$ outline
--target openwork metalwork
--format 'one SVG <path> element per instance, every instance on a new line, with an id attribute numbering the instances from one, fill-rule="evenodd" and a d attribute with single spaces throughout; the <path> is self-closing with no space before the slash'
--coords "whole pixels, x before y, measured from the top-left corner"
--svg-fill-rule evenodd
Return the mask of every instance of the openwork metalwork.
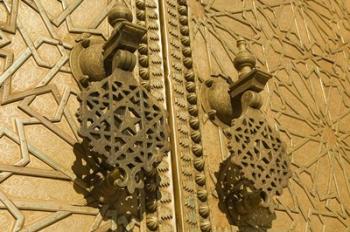
<path id="1" fill-rule="evenodd" d="M 82 86 L 78 116 L 80 123 L 79 135 L 85 139 L 90 150 L 102 156 L 102 161 L 110 171 L 107 175 L 114 179 L 103 177 L 113 183 L 110 187 L 126 188 L 129 193 L 133 194 L 136 188 L 144 188 L 144 172 L 152 172 L 161 161 L 167 150 L 168 139 L 167 132 L 165 113 L 145 88 L 138 83 L 132 72 L 136 64 L 136 56 L 133 54 L 139 46 L 146 32 L 144 27 L 131 23 L 133 17 L 131 11 L 120 2 L 110 10 L 108 21 L 114 29 L 110 37 L 105 43 L 93 40 L 87 35 L 83 35 L 78 44 L 73 50 L 71 57 L 73 73 Z"/>
<path id="2" fill-rule="evenodd" d="M 130 73 L 121 70 L 117 70 L 109 77 L 99 82 L 95 82 L 81 92 L 81 105 L 79 111 L 79 118 L 81 122 L 80 135 L 89 140 L 91 150 L 103 155 L 110 166 L 119 168 L 121 177 L 114 183 L 121 187 L 126 187 L 131 193 L 136 188 L 143 188 L 143 178 L 142 171 L 151 172 L 161 160 L 164 153 L 167 149 L 167 140 L 166 121 L 164 117 L 164 113 L 144 88 L 138 85 Z"/>
<path id="3" fill-rule="evenodd" d="M 269 125 L 262 113 L 259 109 L 261 105 L 261 99 L 258 94 L 252 91 L 246 91 L 241 98 L 244 106 L 242 115 L 238 119 L 233 119 L 231 127 L 225 130 L 225 134 L 228 139 L 228 147 L 230 154 L 229 158 L 222 164 L 219 172 L 218 185 L 218 191 L 223 205 L 227 205 L 224 210 L 228 212 L 233 223 L 239 227 L 241 231 L 250 231 L 254 228 L 256 229 L 252 231 L 264 231 L 272 226 L 272 220 L 276 218 L 273 209 L 273 198 L 282 194 L 283 188 L 287 187 L 291 173 L 289 170 L 289 158 L 286 152 L 286 146 L 281 140 L 278 133 Z"/>
<path id="4" fill-rule="evenodd" d="M 242 172 L 240 167 L 232 163 L 230 159 L 228 159 L 222 163 L 220 167 L 220 180 L 217 184 L 217 186 L 220 202 L 220 208 L 224 210 L 228 215 L 231 223 L 239 227 L 240 231 L 266 231 L 266 229 L 271 228 L 272 222 L 276 217 L 275 213 L 268 207 L 264 207 L 261 205 L 265 193 L 255 187 L 252 181 L 242 177 Z"/>
<path id="5" fill-rule="evenodd" d="M 129 213 L 120 217 L 120 207 L 112 208 L 102 204 L 99 210 L 85 200 L 91 173 L 88 168 L 83 173 L 76 171 L 88 165 L 74 153 L 75 145 L 81 142 L 77 133 L 79 126 L 74 115 L 80 105 L 75 101 L 81 90 L 74 78 L 75 72 L 69 57 L 81 33 L 92 33 L 91 37 L 100 41 L 107 40 L 112 31 L 108 23 L 107 14 L 117 0 L 1 0 L 0 5 L 0 81 L 1 88 L 0 134 L 0 231 L 106 231 L 116 229 L 142 231 L 152 228 L 157 231 L 210 231 L 231 232 L 236 230 L 219 211 L 214 174 L 219 168 L 217 163 L 227 160 L 229 154 L 221 127 L 215 127 L 199 107 L 204 103 L 199 91 L 200 84 L 211 77 L 227 80 L 228 75 L 236 82 L 233 60 L 237 53 L 235 42 L 240 34 L 249 41 L 248 49 L 255 52 L 257 65 L 274 75 L 261 95 L 266 97 L 262 110 L 270 123 L 275 123 L 288 146 L 287 153 L 292 156 L 293 176 L 281 197 L 276 198 L 275 218 L 272 231 L 317 232 L 346 231 L 350 225 L 350 122 L 350 86 L 349 69 L 350 37 L 350 6 L 348 0 L 249 0 L 244 1 L 202 0 L 131 0 L 122 1 L 135 15 L 133 23 L 147 27 L 146 37 L 136 52 L 137 69 L 134 73 L 141 83 L 162 105 L 166 105 L 175 124 L 172 128 L 174 151 L 165 155 L 156 172 L 160 183 L 154 192 L 147 190 L 149 182 L 145 181 L 145 194 L 133 197 L 133 206 L 143 201 L 147 212 L 133 212 L 133 215 L 144 215 L 142 219 L 128 223 Z M 95 72 L 95 81 L 107 78 L 104 68 L 100 73 Z M 209 116 L 223 116 L 220 111 L 211 111 Z M 124 195 L 111 191 L 114 197 L 125 199 Z M 229 120 L 225 127 L 232 126 Z M 132 208 L 123 202 L 126 209 Z M 216 81 L 211 88 L 216 88 Z M 95 46 L 92 40 L 90 46 Z"/>
<path id="6" fill-rule="evenodd" d="M 230 94 L 232 105 L 240 115 L 238 118 L 233 118 L 231 122 L 231 127 L 224 130 L 228 141 L 228 148 L 230 155 L 221 165 L 218 175 L 217 188 L 222 207 L 228 213 L 233 224 L 238 226 L 242 232 L 247 231 L 264 231 L 272 226 L 272 221 L 275 217 L 272 199 L 277 195 L 281 195 L 283 188 L 287 187 L 288 181 L 291 176 L 289 169 L 289 158 L 286 152 L 286 146 L 281 140 L 277 131 L 270 126 L 260 108 L 262 105 L 262 99 L 258 92 L 263 90 L 266 82 L 270 79 L 271 75 L 255 69 L 255 59 L 246 49 L 246 45 L 244 39 L 239 39 L 238 44 L 240 51 L 234 62 L 239 74 L 239 80 L 230 87 Z"/>
<path id="7" fill-rule="evenodd" d="M 271 198 L 275 195 L 281 195 L 283 188 L 287 186 L 289 176 L 288 167 L 289 164 L 285 145 L 280 139 L 278 134 L 267 122 L 260 112 L 256 112 L 255 109 L 250 109 L 241 117 L 232 121 L 232 126 L 228 130 L 230 134 L 230 139 L 228 144 L 231 155 L 232 153 L 231 162 L 239 167 L 244 177 L 253 183 L 254 187 L 261 190 L 264 194 L 264 199 L 265 203 L 269 203 Z"/>

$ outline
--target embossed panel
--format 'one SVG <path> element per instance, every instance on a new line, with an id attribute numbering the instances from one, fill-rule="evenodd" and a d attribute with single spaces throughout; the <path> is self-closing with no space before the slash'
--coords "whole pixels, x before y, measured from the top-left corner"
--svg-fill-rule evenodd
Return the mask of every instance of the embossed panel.
<path id="1" fill-rule="evenodd" d="M 1 95 L 0 118 L 0 231 L 144 231 L 151 230 L 174 231 L 174 216 L 170 167 L 170 156 L 166 155 L 158 168 L 158 180 L 152 179 L 147 181 L 145 191 L 138 192 L 131 201 L 127 196 L 118 195 L 125 198 L 125 204 L 130 204 L 129 212 L 122 215 L 118 208 L 110 204 L 100 205 L 90 195 L 90 186 L 87 181 L 91 170 L 89 160 L 84 158 L 87 154 L 79 145 L 81 141 L 78 135 L 78 122 L 75 115 L 79 106 L 77 98 L 81 90 L 73 77 L 69 63 L 69 54 L 77 39 L 81 38 L 82 33 L 88 33 L 99 39 L 107 39 L 112 29 L 107 22 L 107 14 L 115 4 L 116 0 L 2 0 L 0 4 L 0 77 Z M 122 1 L 125 5 L 131 9 L 136 17 L 135 22 L 148 28 L 148 34 L 137 54 L 139 63 L 135 72 L 143 85 L 165 106 L 165 96 L 160 33 L 158 2 L 152 0 Z M 161 183 L 154 188 L 155 180 Z"/>
<path id="2" fill-rule="evenodd" d="M 314 0 L 283 1 L 279 0 L 253 0 L 233 1 L 219 0 L 205 1 L 189 0 L 190 26 L 191 32 L 195 74 L 201 82 L 212 77 L 224 76 L 237 81 L 237 74 L 233 65 L 233 60 L 238 51 L 236 47 L 236 41 L 241 35 L 250 42 L 249 50 L 257 56 L 257 65 L 274 75 L 268 83 L 268 88 L 263 94 L 268 103 L 262 106 L 269 121 L 276 124 L 282 135 L 282 139 L 288 143 L 288 152 L 292 159 L 293 174 L 288 187 L 276 201 L 277 217 L 269 231 L 347 231 L 350 224 L 350 190 L 349 186 L 350 144 L 350 92 L 349 64 L 350 6 L 348 1 Z M 213 231 L 237 231 L 228 222 L 226 216 L 219 210 L 217 195 L 215 191 L 216 175 L 219 163 L 217 159 L 224 160 L 229 153 L 225 148 L 226 140 L 221 129 L 210 122 L 204 112 L 200 112 L 202 125 L 202 137 L 206 168 L 206 176 L 209 195 L 210 217 Z"/>
<path id="3" fill-rule="evenodd" d="M 121 205 L 102 204 L 90 196 L 93 164 L 82 147 L 78 133 L 78 122 L 75 115 L 79 106 L 77 98 L 81 90 L 73 77 L 69 62 L 69 56 L 74 44 L 88 33 L 94 38 L 107 40 L 112 30 L 105 18 L 117 0 L 1 0 L 0 6 L 0 231 L 195 231 L 232 232 L 238 229 L 229 222 L 228 216 L 219 207 L 219 199 L 216 188 L 219 166 L 230 154 L 225 136 L 221 128 L 213 124 L 202 108 L 201 85 L 210 78 L 221 78 L 236 82 L 237 76 L 233 61 L 238 52 L 235 41 L 242 35 L 248 42 L 248 50 L 257 57 L 257 66 L 273 75 L 262 95 L 266 102 L 262 108 L 270 125 L 275 125 L 288 147 L 287 152 L 291 157 L 293 173 L 288 186 L 275 201 L 277 217 L 269 231 L 347 231 L 350 224 L 350 83 L 349 73 L 350 3 L 346 0 L 121 0 L 133 13 L 135 23 L 146 27 L 147 34 L 136 53 L 138 61 L 134 74 L 142 86 L 149 91 L 167 111 L 171 138 L 171 152 L 165 155 L 157 168 L 157 175 L 149 175 L 145 180 L 145 188 L 131 197 L 124 194 L 117 194 L 118 199 L 125 199 Z"/>

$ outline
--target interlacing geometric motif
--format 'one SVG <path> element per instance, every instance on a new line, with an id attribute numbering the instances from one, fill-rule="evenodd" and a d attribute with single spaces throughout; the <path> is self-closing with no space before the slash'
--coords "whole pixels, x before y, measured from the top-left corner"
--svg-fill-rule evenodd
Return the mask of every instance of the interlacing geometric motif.
<path id="1" fill-rule="evenodd" d="M 229 65 L 237 54 L 236 41 L 240 35 L 249 41 L 249 50 L 257 56 L 257 65 L 266 70 L 273 75 L 264 94 L 268 103 L 261 109 L 267 111 L 268 119 L 274 119 L 280 130 L 282 140 L 288 143 L 287 153 L 292 156 L 291 165 L 293 176 L 289 182 L 288 188 L 283 191 L 283 195 L 277 199 L 278 206 L 276 211 L 277 217 L 273 224 L 271 231 L 345 231 L 350 225 L 350 89 L 349 57 L 350 51 L 350 2 L 346 0 L 297 0 L 293 1 L 275 0 L 258 0 L 228 1 L 218 0 L 208 1 L 192 0 L 192 23 L 193 35 L 197 47 L 201 47 L 206 52 L 193 52 L 201 76 L 220 73 L 233 77 L 235 72 L 233 65 Z M 230 231 L 229 226 L 217 230 L 220 231 Z M 209 166 L 213 162 L 206 162 Z"/>
<path id="2" fill-rule="evenodd" d="M 231 138 L 228 140 L 228 144 L 230 155 L 230 161 L 241 170 L 241 175 L 252 183 L 256 190 L 261 190 L 264 194 L 263 201 L 267 207 L 274 196 L 283 194 L 282 193 L 283 188 L 287 186 L 290 175 L 288 171 L 289 159 L 286 152 L 285 144 L 281 141 L 277 132 L 269 126 L 266 120 L 260 112 L 251 112 L 254 114 L 249 114 L 249 109 L 247 113 L 237 119 L 233 119 L 231 127 L 228 129 Z M 252 111 L 258 111 L 253 109 Z"/>
<path id="3" fill-rule="evenodd" d="M 229 220 L 235 225 L 239 227 L 240 231 L 265 231 L 272 226 L 272 221 L 276 218 L 273 199 L 282 194 L 282 190 L 288 185 L 288 181 L 291 176 L 291 172 L 289 168 L 290 162 L 289 158 L 286 152 L 286 146 L 280 139 L 278 132 L 270 126 L 266 120 L 265 115 L 258 109 L 248 107 L 240 117 L 232 120 L 231 127 L 227 128 L 224 132 L 228 140 L 228 150 L 230 154 L 226 160 L 222 162 L 218 176 L 218 181 L 216 185 L 220 202 L 219 203 L 220 208 L 229 215 Z"/>
<path id="4" fill-rule="evenodd" d="M 125 71 L 117 70 L 110 76 L 98 82 L 94 82 L 85 89 L 82 90 L 80 98 L 81 104 L 79 110 L 79 119 L 81 126 L 79 134 L 83 137 L 88 139 L 90 149 L 104 156 L 107 164 L 113 167 L 118 167 L 121 174 L 121 178 L 117 180 L 116 184 L 121 187 L 127 187 L 128 191 L 132 193 L 137 188 L 142 188 L 144 184 L 143 179 L 142 171 L 151 172 L 161 160 L 167 149 L 167 136 L 165 114 L 156 103 L 156 100 L 141 86 L 131 79 L 134 77 Z"/>
<path id="5" fill-rule="evenodd" d="M 230 159 L 226 159 L 220 166 L 220 176 L 217 184 L 218 190 L 219 202 L 221 210 L 229 215 L 229 221 L 243 232 L 250 231 L 262 232 L 272 227 L 272 222 L 276 217 L 272 207 L 264 207 L 264 199 L 265 193 L 258 189 L 256 189 L 253 182 L 242 175 L 242 171 L 240 167 L 232 163 Z"/>
<path id="6" fill-rule="evenodd" d="M 81 169 L 89 165 L 78 159 L 74 151 L 75 145 L 81 142 L 78 133 L 79 123 L 74 115 L 80 105 L 76 98 L 81 91 L 72 74 L 69 64 L 69 54 L 75 43 L 75 39 L 83 33 L 89 33 L 100 39 L 106 39 L 111 31 L 107 19 L 107 14 L 117 1 L 115 0 L 1 0 L 0 5 L 0 93 L 1 97 L 0 116 L 0 231 L 63 231 L 105 231 L 119 229 L 116 210 L 104 204 L 101 209 L 91 206 L 85 197 L 88 190 L 88 183 L 76 174 L 73 167 L 78 163 Z M 166 203 L 172 204 L 170 194 L 166 195 L 169 181 L 164 181 L 162 199 L 166 197 Z M 172 219 L 172 208 L 161 214 L 165 217 L 161 220 L 164 225 Z M 168 164 L 162 162 L 162 174 L 168 178 Z M 130 8 L 135 8 L 135 1 L 124 0 L 124 3 Z M 134 229 L 138 232 L 143 225 L 133 222 Z M 162 70 L 158 71 L 157 77 L 162 80 Z M 158 84 L 158 92 L 162 90 L 162 85 Z M 145 197 L 139 197 L 138 201 L 142 202 Z M 156 82 L 151 76 L 149 81 Z M 150 64 L 150 70 L 154 67 Z"/>

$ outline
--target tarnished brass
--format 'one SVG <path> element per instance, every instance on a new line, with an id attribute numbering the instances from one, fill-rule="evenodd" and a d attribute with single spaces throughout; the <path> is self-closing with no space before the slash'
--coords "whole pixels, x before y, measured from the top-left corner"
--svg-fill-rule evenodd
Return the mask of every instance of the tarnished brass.
<path id="1" fill-rule="evenodd" d="M 60 232 L 64 231 L 163 232 L 204 232 L 267 231 L 272 232 L 347 231 L 350 225 L 350 163 L 350 80 L 349 76 L 350 26 L 350 1 L 318 0 L 298 1 L 264 0 L 231 1 L 219 0 L 1 0 L 0 5 L 0 231 L 41 231 Z M 163 125 L 159 109 L 164 109 L 169 126 L 170 151 L 162 154 L 161 163 L 155 162 L 150 172 L 144 171 L 140 149 L 132 146 L 142 119 L 156 127 Z M 135 170 L 141 170 L 134 181 L 129 174 L 129 189 L 135 188 L 133 193 L 128 192 L 128 185 L 120 187 L 116 181 L 127 176 L 115 166 L 122 161 L 129 168 L 136 164 Z M 84 124 L 84 128 L 73 114 L 81 111 L 97 125 L 113 125 L 102 134 Z M 105 151 L 108 140 L 99 140 L 98 135 L 127 140 L 126 144 L 116 143 L 114 156 Z M 294 172 L 282 194 L 278 196 L 285 181 L 283 160 L 285 153 L 292 158 L 288 169 Z M 143 101 L 156 106 L 154 118 L 138 117 Z M 127 160 L 117 154 L 131 146 L 140 156 L 128 153 L 135 160 Z M 109 116 L 125 119 L 121 122 L 108 121 Z M 125 101 L 114 101 L 112 97 L 121 95 Z M 129 127 L 125 134 L 116 128 Z M 156 138 L 159 130 L 154 129 L 151 133 Z M 135 99 L 141 103 L 136 105 L 129 99 Z M 156 161 L 160 153 L 152 152 Z M 115 7 L 116 1 L 125 7 Z M 85 140 L 78 135 L 85 132 Z"/>
<path id="2" fill-rule="evenodd" d="M 146 32 L 145 28 L 131 23 L 132 17 L 131 11 L 125 7 L 114 7 L 109 14 L 109 21 L 114 28 L 113 32 L 106 42 L 90 38 L 90 35 L 85 33 L 75 41 L 79 43 L 72 49 L 70 62 L 73 74 L 77 81 L 86 86 L 87 82 L 99 81 L 112 73 L 114 64 L 116 68 L 119 68 L 128 71 L 132 71 L 136 64 L 136 58 L 134 54 Z M 119 58 L 114 59 L 115 55 Z"/>
<path id="3" fill-rule="evenodd" d="M 229 78 L 225 77 L 218 75 L 220 76 L 213 76 L 208 80 L 207 80 L 202 84 L 200 93 L 202 98 L 201 104 L 205 112 L 207 113 L 210 120 L 217 125 L 221 127 L 227 127 L 230 125 L 231 121 L 234 116 L 234 110 L 235 110 L 232 106 L 231 99 L 229 94 L 230 86 Z"/>
<path id="4" fill-rule="evenodd" d="M 90 34 L 82 34 L 79 39 L 76 39 L 77 44 L 74 47 L 71 52 L 70 59 L 70 64 L 72 71 L 73 75 L 79 84 L 87 85 L 86 81 L 97 81 L 101 80 L 106 77 L 106 74 L 103 63 L 103 54 L 102 56 L 103 48 L 103 40 L 90 39 Z"/>
<path id="5" fill-rule="evenodd" d="M 239 39 L 237 43 L 240 50 L 234 62 L 239 75 L 238 81 L 228 86 L 228 81 L 209 80 L 204 83 L 207 88 L 202 94 L 207 94 L 207 101 L 212 108 L 207 112 L 209 119 L 214 120 L 218 119 L 227 124 L 230 120 L 230 127 L 223 130 L 228 140 L 228 149 L 230 154 L 227 159 L 223 161 L 218 172 L 217 187 L 221 208 L 228 214 L 233 224 L 239 227 L 241 232 L 254 231 L 265 231 L 270 228 L 275 217 L 272 200 L 275 195 L 281 195 L 283 188 L 287 186 L 291 173 L 289 169 L 289 158 L 286 153 L 285 145 L 281 140 L 277 131 L 269 125 L 263 114 L 259 109 L 262 105 L 262 99 L 259 93 L 271 77 L 268 73 L 255 69 L 255 59 L 246 49 L 244 40 Z M 222 108 L 232 106 L 232 111 Z M 218 113 L 226 113 L 222 118 Z M 212 117 L 215 110 L 216 115 Z"/>
<path id="6" fill-rule="evenodd" d="M 263 90 L 267 81 L 271 78 L 270 74 L 257 69 L 255 67 L 256 62 L 254 57 L 246 49 L 246 43 L 243 39 L 239 39 L 237 42 L 238 47 L 240 50 L 234 61 L 234 65 L 238 72 L 238 81 L 233 83 L 232 78 L 219 75 L 213 76 L 202 84 L 201 90 L 202 100 L 202 105 L 209 118 L 217 125 L 224 128 L 231 125 L 232 119 L 240 117 L 242 113 L 241 97 L 245 91 L 250 90 L 255 92 L 259 92 Z"/>
<path id="7" fill-rule="evenodd" d="M 272 221 L 275 217 L 273 210 L 273 199 L 275 195 L 281 195 L 283 188 L 287 186 L 289 179 L 291 175 L 289 167 L 289 158 L 286 153 L 286 148 L 275 129 L 270 126 L 263 115 L 259 110 L 261 103 L 261 97 L 254 91 L 248 90 L 241 96 L 243 112 L 239 118 L 233 119 L 231 127 L 225 130 L 225 134 L 228 139 L 228 147 L 230 155 L 221 165 L 218 178 L 218 188 L 219 198 L 222 202 L 224 210 L 228 212 L 232 220 L 233 224 L 237 225 L 242 231 L 264 231 L 271 226 Z"/>
<path id="8" fill-rule="evenodd" d="M 100 155 L 108 170 L 105 186 L 125 188 L 130 194 L 134 193 L 135 189 L 144 187 L 144 172 L 149 173 L 159 164 L 167 150 L 168 139 L 165 113 L 145 88 L 138 83 L 132 72 L 136 64 L 136 57 L 134 53 L 146 31 L 143 27 L 131 23 L 133 14 L 127 8 L 120 4 L 113 7 L 109 14 L 109 22 L 114 28 L 111 37 L 104 43 L 99 43 L 87 37 L 82 38 L 72 54 L 71 61 L 76 69 L 76 77 L 84 86 L 79 97 L 80 105 L 78 116 L 80 123 L 79 135 L 86 139 L 90 150 Z M 80 63 L 75 63 L 74 59 L 78 59 Z M 80 77 L 81 72 L 84 78 Z"/>

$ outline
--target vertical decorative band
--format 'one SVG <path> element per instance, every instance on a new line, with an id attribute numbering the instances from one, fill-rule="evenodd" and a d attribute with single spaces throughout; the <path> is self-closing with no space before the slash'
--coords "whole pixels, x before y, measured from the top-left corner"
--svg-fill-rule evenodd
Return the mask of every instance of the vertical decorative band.
<path id="1" fill-rule="evenodd" d="M 188 20 L 188 6 L 185 0 L 168 0 L 161 2 L 163 3 L 164 41 L 164 47 L 168 50 L 164 53 L 167 58 L 166 69 L 168 77 L 168 94 L 170 106 L 174 115 L 172 124 L 174 132 L 173 137 L 173 147 L 174 163 L 176 163 L 178 187 L 177 200 L 177 211 L 181 217 L 179 224 L 180 230 L 187 231 L 211 231 L 211 225 L 209 217 L 209 209 L 207 201 L 207 197 L 206 180 L 204 170 L 204 164 L 202 142 L 198 112 L 196 86 L 196 79 L 194 74 Z"/>
<path id="2" fill-rule="evenodd" d="M 137 23 L 143 26 L 147 29 L 146 35 L 142 41 L 138 50 L 139 75 L 141 79 L 141 85 L 148 89 L 161 105 L 165 106 L 165 82 L 163 66 L 162 49 L 159 10 L 159 3 L 155 0 L 137 0 L 135 3 Z M 157 168 L 157 175 L 149 176 L 147 178 L 145 189 L 145 194 L 146 220 L 147 228 L 152 231 L 175 231 L 175 214 L 173 197 L 172 190 L 173 192 L 172 175 L 170 165 L 170 154 L 166 154 Z"/>

